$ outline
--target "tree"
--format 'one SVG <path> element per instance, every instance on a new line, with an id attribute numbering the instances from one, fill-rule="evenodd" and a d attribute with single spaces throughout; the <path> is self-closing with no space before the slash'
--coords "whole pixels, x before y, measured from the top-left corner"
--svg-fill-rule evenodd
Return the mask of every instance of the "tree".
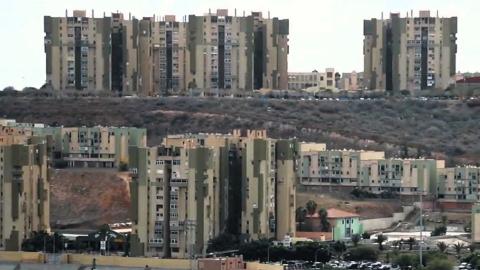
<path id="1" fill-rule="evenodd" d="M 306 219 L 307 212 L 306 208 L 302 207 L 298 207 L 296 210 L 295 214 L 296 216 L 296 220 L 299 224 L 299 229 L 302 230 L 303 225 Z"/>
<path id="2" fill-rule="evenodd" d="M 444 253 L 448 247 L 444 242 L 439 242 L 438 241 L 437 246 L 440 252 Z"/>
<path id="3" fill-rule="evenodd" d="M 64 239 L 63 236 L 57 233 L 50 235 L 45 231 L 39 231 L 37 232 L 35 231 L 30 234 L 30 237 L 22 242 L 22 251 L 27 251 L 31 252 L 38 251 L 43 251 L 44 249 L 48 252 L 60 252 L 63 248 Z"/>
<path id="4" fill-rule="evenodd" d="M 367 232 L 365 232 L 362 234 L 362 238 L 365 239 L 370 239 L 371 238 L 371 234 Z"/>
<path id="5" fill-rule="evenodd" d="M 446 226 L 442 225 L 437 227 L 431 232 L 431 236 L 439 236 L 444 235 L 446 234 L 446 230 L 447 230 Z"/>
<path id="6" fill-rule="evenodd" d="M 328 232 L 326 231 L 330 231 L 330 224 L 328 220 L 328 213 L 326 209 L 324 208 L 320 208 L 318 212 L 319 218 L 320 219 L 321 231 Z"/>
<path id="7" fill-rule="evenodd" d="M 435 260 L 431 262 L 427 265 L 426 270 L 452 270 L 453 268 L 453 264 L 449 260 L 443 259 L 441 260 Z"/>
<path id="8" fill-rule="evenodd" d="M 309 200 L 306 204 L 307 213 L 310 215 L 314 215 L 316 211 L 317 205 L 315 201 L 311 200 Z"/>
<path id="9" fill-rule="evenodd" d="M 406 269 L 410 269 L 410 267 L 414 267 L 418 265 L 418 257 L 414 255 L 410 254 L 402 254 L 400 255 L 394 259 L 394 263 L 398 265 L 402 270 Z"/>
<path id="10" fill-rule="evenodd" d="M 442 214 L 441 220 L 443 225 L 446 226 L 448 222 L 448 220 L 447 216 L 443 215 Z"/>
<path id="11" fill-rule="evenodd" d="M 331 254 L 327 245 L 323 243 L 315 242 L 297 242 L 294 247 L 294 259 L 299 260 L 311 261 L 315 261 L 315 258 L 319 262 L 323 263 L 328 262 L 331 258 Z"/>
<path id="12" fill-rule="evenodd" d="M 410 237 L 406 242 L 407 242 L 409 246 L 409 250 L 412 250 L 413 249 L 413 245 L 416 243 L 416 239 L 414 237 Z"/>
<path id="13" fill-rule="evenodd" d="M 340 241 L 336 241 L 330 244 L 332 249 L 337 255 L 339 258 L 346 250 L 346 246 L 344 242 Z"/>
<path id="14" fill-rule="evenodd" d="M 460 256 L 460 254 L 462 250 L 465 246 L 463 243 L 458 242 L 453 245 L 457 254 L 457 256 Z"/>
<path id="15" fill-rule="evenodd" d="M 376 261 L 378 258 L 378 254 L 376 250 L 374 248 L 366 246 L 359 246 L 361 247 L 356 247 L 349 250 L 344 256 L 345 260 L 354 261 Z"/>
<path id="16" fill-rule="evenodd" d="M 236 236 L 228 233 L 223 233 L 208 241 L 207 253 L 218 251 L 222 251 L 236 249 L 238 246 L 239 242 Z"/>
<path id="17" fill-rule="evenodd" d="M 353 234 L 351 238 L 352 241 L 355 247 L 357 247 L 357 246 L 361 239 L 361 236 L 358 234 Z"/>
<path id="18" fill-rule="evenodd" d="M 378 243 L 380 251 L 381 250 L 383 250 L 383 242 L 387 241 L 388 239 L 387 237 L 382 234 L 378 234 L 376 239 L 375 240 L 376 243 Z"/>
<path id="19" fill-rule="evenodd" d="M 395 249 L 396 248 L 400 249 L 401 243 L 401 241 L 399 240 L 394 240 L 396 241 L 392 241 L 392 245 Z"/>

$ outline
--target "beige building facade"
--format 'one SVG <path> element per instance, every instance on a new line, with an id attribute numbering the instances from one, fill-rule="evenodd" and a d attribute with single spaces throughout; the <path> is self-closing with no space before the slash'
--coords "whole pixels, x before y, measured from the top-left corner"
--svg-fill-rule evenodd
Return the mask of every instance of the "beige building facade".
<path id="1" fill-rule="evenodd" d="M 429 11 L 420 11 L 418 16 L 414 16 L 413 11 L 402 18 L 399 13 L 391 13 L 389 19 L 383 19 L 383 13 L 381 19 L 364 20 L 364 84 L 367 89 L 392 91 L 438 89 L 444 90 L 455 83 L 457 40 L 457 17 L 445 18 L 447 17 L 432 16 Z"/>
<path id="2" fill-rule="evenodd" d="M 0 188 L 1 192 L 0 219 L 0 250 L 17 251 L 21 250 L 21 244 L 23 240 L 29 237 L 32 232 L 41 230 L 50 231 L 49 216 L 49 178 L 50 176 L 48 164 L 47 141 L 45 137 L 39 137 L 27 135 L 0 135 Z"/>
<path id="3" fill-rule="evenodd" d="M 196 255 L 205 254 L 208 247 L 208 241 L 224 232 L 234 234 L 246 239 L 276 238 L 283 239 L 285 235 L 295 235 L 295 196 L 297 143 L 292 140 L 274 140 L 267 137 L 265 131 L 249 131 L 245 134 L 235 130 L 232 134 L 194 134 L 167 136 L 161 146 L 150 148 L 130 147 L 130 169 L 134 177 L 132 183 L 133 233 L 133 241 L 134 253 L 181 258 L 190 258 Z"/>
<path id="4" fill-rule="evenodd" d="M 203 16 L 190 15 L 179 21 L 173 15 L 145 17 L 138 19 L 129 15 L 127 19 L 122 13 L 112 13 L 109 18 L 103 13 L 103 18 L 95 17 L 94 11 L 89 17 L 85 11 L 74 10 L 72 15 L 66 12 L 65 17 L 44 16 L 46 66 L 46 83 L 56 90 L 69 90 L 110 91 L 117 95 L 132 95 L 147 96 L 185 93 L 186 89 L 217 89 L 250 90 L 266 88 L 271 89 L 287 89 L 288 45 L 289 21 L 276 18 L 264 18 L 260 12 L 253 12 L 248 16 L 229 15 L 228 10 L 220 9 L 215 13 L 209 12 Z"/>
<path id="5" fill-rule="evenodd" d="M 312 151 L 308 148 L 301 152 L 301 168 L 299 171 L 299 179 L 301 184 L 305 186 L 317 186 L 357 188 L 377 194 L 386 193 L 395 193 L 403 195 L 414 195 L 420 193 L 436 197 L 437 191 L 437 171 L 445 168 L 444 160 L 422 159 L 391 159 L 385 158 L 384 152 L 372 151 L 342 150 L 316 150 Z"/>
<path id="6" fill-rule="evenodd" d="M 288 72 L 288 90 L 303 90 L 311 92 L 316 92 L 322 90 L 333 90 L 337 89 L 335 77 L 335 68 L 328 68 L 323 72 L 319 72 L 315 70 L 311 72 Z"/>

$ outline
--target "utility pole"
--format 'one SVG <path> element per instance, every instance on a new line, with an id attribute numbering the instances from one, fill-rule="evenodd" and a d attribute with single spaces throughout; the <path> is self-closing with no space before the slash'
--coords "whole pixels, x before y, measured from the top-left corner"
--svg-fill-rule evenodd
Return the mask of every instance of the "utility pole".
<path id="1" fill-rule="evenodd" d="M 423 245 L 423 197 L 422 190 L 420 193 L 420 233 L 419 252 L 419 256 L 420 266 L 423 267 L 423 249 L 422 251 Z"/>
<path id="2" fill-rule="evenodd" d="M 44 240 L 43 255 L 43 261 L 45 265 L 46 262 L 46 236 L 44 233 Z"/>
<path id="3" fill-rule="evenodd" d="M 270 263 L 270 245 L 269 243 L 267 250 L 267 263 Z"/>

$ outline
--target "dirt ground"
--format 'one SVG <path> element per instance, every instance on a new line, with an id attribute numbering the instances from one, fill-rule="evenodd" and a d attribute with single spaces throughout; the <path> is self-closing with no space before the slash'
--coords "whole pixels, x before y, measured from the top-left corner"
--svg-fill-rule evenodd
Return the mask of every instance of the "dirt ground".
<path id="1" fill-rule="evenodd" d="M 51 224 L 52 228 L 81 228 L 94 229 L 101 225 L 106 223 L 125 222 L 129 220 L 130 216 L 130 199 L 129 184 L 130 178 L 127 173 L 121 173 L 115 170 L 95 169 L 64 169 L 60 170 L 54 170 L 50 184 L 51 198 L 50 206 L 51 216 Z"/>
<path id="2" fill-rule="evenodd" d="M 393 213 L 402 211 L 400 200 L 371 199 L 369 200 L 353 200 L 351 196 L 340 193 L 336 193 L 332 195 L 327 193 L 313 192 L 297 192 L 296 199 L 297 207 L 304 206 L 310 200 L 314 200 L 317 204 L 317 210 L 321 208 L 335 208 L 359 214 L 363 218 L 375 218 L 390 217 Z"/>

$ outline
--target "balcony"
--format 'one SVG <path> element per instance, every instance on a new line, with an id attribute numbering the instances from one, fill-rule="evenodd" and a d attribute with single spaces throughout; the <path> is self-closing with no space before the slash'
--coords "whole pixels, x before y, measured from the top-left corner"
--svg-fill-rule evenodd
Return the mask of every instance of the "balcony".
<path id="1" fill-rule="evenodd" d="M 187 187 L 188 185 L 188 179 L 182 179 L 176 178 L 172 178 L 170 181 L 171 186 L 176 187 Z"/>
<path id="2" fill-rule="evenodd" d="M 148 243 L 150 247 L 159 247 L 163 246 L 163 239 L 149 239 L 149 243 Z"/>

